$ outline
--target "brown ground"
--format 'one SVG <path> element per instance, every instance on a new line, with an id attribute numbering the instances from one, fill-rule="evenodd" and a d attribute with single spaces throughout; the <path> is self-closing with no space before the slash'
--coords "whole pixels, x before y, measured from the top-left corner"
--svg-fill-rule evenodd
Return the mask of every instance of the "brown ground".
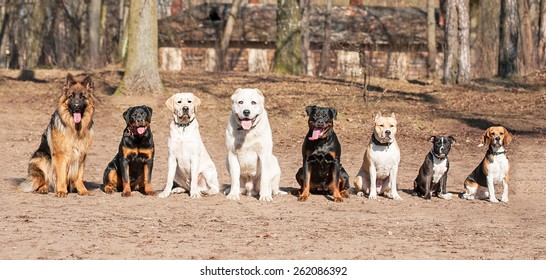
<path id="1" fill-rule="evenodd" d="M 161 73 L 168 92 L 192 91 L 204 101 L 198 114 L 202 137 L 217 167 L 221 184 L 230 184 L 225 165 L 225 128 L 229 112 L 229 96 L 238 87 L 257 87 L 264 91 L 275 143 L 274 152 L 280 160 L 283 188 L 297 187 L 294 175 L 301 162 L 301 146 L 307 127 L 304 106 L 313 104 L 336 107 L 340 112 L 335 128 L 343 148 L 342 162 L 352 179 L 360 166 L 364 146 L 368 143 L 372 126 L 372 115 L 379 110 L 396 113 L 399 121 L 398 139 L 402 156 L 399 179 L 403 202 L 380 197 L 377 202 L 354 196 L 341 203 L 333 203 L 329 197 L 315 195 L 302 204 L 292 195 L 275 197 L 273 203 L 263 203 L 252 197 L 242 197 L 240 202 L 228 201 L 224 194 L 193 200 L 186 194 L 174 195 L 166 199 L 144 196 L 136 192 L 128 199 L 119 194 L 107 195 L 100 191 L 103 170 L 116 152 L 124 125 L 121 114 L 128 106 L 146 104 L 154 108 L 152 125 L 156 146 L 155 168 L 153 174 L 154 189 L 159 193 L 165 185 L 169 114 L 164 104 L 169 95 L 153 97 L 111 96 L 121 77 L 117 71 L 104 70 L 94 75 L 99 102 L 95 116 L 96 138 L 87 160 L 85 180 L 93 195 L 88 197 L 71 194 L 66 198 L 22 192 L 17 186 L 25 177 L 29 158 L 35 149 L 55 107 L 65 71 L 37 71 L 35 81 L 16 81 L 17 72 L 3 71 L 0 77 L 0 149 L 3 155 L 0 165 L 0 259 L 546 259 L 546 208 L 544 176 L 546 164 L 546 91 L 543 86 L 545 74 L 536 74 L 516 82 L 485 80 L 463 87 L 450 87 L 414 82 L 373 79 L 368 106 L 364 102 L 361 91 L 350 81 L 268 75 L 191 73 Z M 485 201 L 443 200 L 437 198 L 427 201 L 411 195 L 412 182 L 430 146 L 426 139 L 431 134 L 452 134 L 458 141 L 450 153 L 451 168 L 448 181 L 448 191 L 461 193 L 463 180 L 483 157 L 486 148 L 477 146 L 485 128 L 493 124 L 502 124 L 515 134 L 515 139 L 508 153 L 513 167 L 510 202 L 494 204 Z"/>

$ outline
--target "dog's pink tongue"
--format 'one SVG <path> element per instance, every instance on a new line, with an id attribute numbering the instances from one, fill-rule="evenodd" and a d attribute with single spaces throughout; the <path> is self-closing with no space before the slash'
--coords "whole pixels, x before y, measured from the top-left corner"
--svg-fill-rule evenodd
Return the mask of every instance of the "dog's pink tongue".
<path id="1" fill-rule="evenodd" d="M 74 122 L 76 123 L 80 123 L 82 119 L 81 114 L 82 113 L 75 113 L 73 114 Z"/>
<path id="2" fill-rule="evenodd" d="M 308 138 L 310 139 L 308 140 L 317 140 L 321 135 L 323 130 L 321 129 L 315 128 L 313 131 L 312 136 Z"/>
<path id="3" fill-rule="evenodd" d="M 138 127 L 137 129 L 137 133 L 140 134 L 142 134 L 146 131 L 147 127 Z"/>
<path id="4" fill-rule="evenodd" d="M 252 120 L 241 120 L 241 126 L 244 128 L 242 129 L 249 130 L 252 126 Z"/>

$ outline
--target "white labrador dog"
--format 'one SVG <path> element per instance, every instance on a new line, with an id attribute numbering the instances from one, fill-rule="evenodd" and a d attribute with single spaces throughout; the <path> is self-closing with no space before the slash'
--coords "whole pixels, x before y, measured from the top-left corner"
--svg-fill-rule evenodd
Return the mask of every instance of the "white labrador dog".
<path id="1" fill-rule="evenodd" d="M 199 125 L 196 118 L 196 112 L 201 103 L 200 99 L 191 93 L 176 93 L 169 98 L 165 103 L 167 107 L 173 114 L 173 120 L 170 125 L 170 136 L 168 140 L 168 148 L 169 152 L 168 163 L 168 172 L 166 185 L 164 191 L 158 195 L 163 198 L 167 197 L 172 193 L 179 193 L 189 191 L 191 198 L 200 198 L 202 193 L 212 195 L 219 192 L 219 188 L 217 172 L 215 166 L 203 144 L 199 131 Z M 173 182 L 181 186 L 173 189 Z"/>
<path id="2" fill-rule="evenodd" d="M 273 143 L 271 130 L 267 113 L 264 107 L 264 97 L 261 91 L 257 89 L 237 89 L 231 97 L 232 109 L 226 130 L 226 142 L 228 150 L 227 166 L 231 179 L 231 188 L 226 190 L 227 198 L 233 200 L 240 200 L 240 194 L 253 195 L 259 194 L 259 201 L 272 201 L 272 194 L 287 194 L 279 189 L 280 177 L 281 173 L 277 158 L 272 153 Z"/>

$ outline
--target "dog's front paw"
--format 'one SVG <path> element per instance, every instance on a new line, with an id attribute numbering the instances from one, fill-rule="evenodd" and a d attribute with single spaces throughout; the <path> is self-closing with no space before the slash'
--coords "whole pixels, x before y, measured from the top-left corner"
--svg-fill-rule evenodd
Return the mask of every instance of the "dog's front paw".
<path id="1" fill-rule="evenodd" d="M 240 200 L 240 196 L 239 194 L 235 194 L 230 192 L 227 196 L 227 199 L 231 200 L 238 201 Z"/>
<path id="2" fill-rule="evenodd" d="M 115 189 L 114 191 L 114 188 L 109 185 L 108 185 L 104 187 L 104 192 L 108 194 L 110 194 L 114 193 Z"/>
<path id="3" fill-rule="evenodd" d="M 509 201 L 508 196 L 502 196 L 501 201 L 506 203 L 507 202 Z"/>
<path id="4" fill-rule="evenodd" d="M 161 192 L 158 196 L 160 198 L 166 198 L 170 196 L 171 192 L 165 191 Z"/>
<path id="5" fill-rule="evenodd" d="M 308 195 L 300 195 L 298 200 L 302 202 L 307 200 L 308 199 Z"/>
<path id="6" fill-rule="evenodd" d="M 364 192 L 360 191 L 355 194 L 360 197 L 364 197 Z"/>
<path id="7" fill-rule="evenodd" d="M 491 203 L 498 203 L 499 202 L 497 198 L 493 196 L 491 196 L 489 200 Z"/>
<path id="8" fill-rule="evenodd" d="M 451 193 L 447 193 L 445 194 L 441 194 L 440 197 L 446 200 L 450 200 L 452 199 L 452 195 Z"/>
<path id="9" fill-rule="evenodd" d="M 286 195 L 287 193 L 287 192 L 279 190 L 275 191 L 273 191 L 273 194 L 276 195 Z"/>
<path id="10" fill-rule="evenodd" d="M 403 200 L 401 196 L 400 198 L 400 195 L 396 193 L 397 194 L 392 194 L 392 198 L 395 200 Z"/>
<path id="11" fill-rule="evenodd" d="M 368 199 L 375 200 L 377 199 L 377 193 L 370 193 L 368 197 Z"/>
<path id="12" fill-rule="evenodd" d="M 65 197 L 67 196 L 67 192 L 65 191 L 57 191 L 56 194 L 57 197 Z"/>
<path id="13" fill-rule="evenodd" d="M 338 197 L 334 197 L 334 202 L 343 202 L 343 198 L 340 196 Z"/>
<path id="14" fill-rule="evenodd" d="M 121 195 L 123 197 L 130 197 L 131 195 L 131 191 L 123 191 Z"/>
<path id="15" fill-rule="evenodd" d="M 200 191 L 193 191 L 195 192 L 190 192 L 190 197 L 193 199 L 197 199 L 201 198 L 201 194 Z"/>
<path id="16" fill-rule="evenodd" d="M 272 195 L 268 194 L 269 195 L 263 195 L 259 197 L 260 202 L 261 201 L 265 201 L 272 202 L 273 200 Z"/>

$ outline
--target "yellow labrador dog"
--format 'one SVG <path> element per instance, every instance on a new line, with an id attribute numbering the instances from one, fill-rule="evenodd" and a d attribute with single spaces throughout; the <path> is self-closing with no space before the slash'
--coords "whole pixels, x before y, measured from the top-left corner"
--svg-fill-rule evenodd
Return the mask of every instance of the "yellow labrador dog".
<path id="1" fill-rule="evenodd" d="M 165 103 L 167 107 L 173 114 L 173 120 L 170 125 L 170 136 L 168 140 L 168 148 L 169 152 L 168 163 L 168 171 L 167 180 L 165 188 L 159 197 L 164 198 L 169 196 L 171 192 L 178 193 L 189 191 L 191 198 L 200 198 L 202 193 L 212 195 L 219 192 L 219 187 L 216 168 L 207 151 L 202 141 L 199 131 L 199 125 L 196 118 L 196 112 L 201 103 L 200 99 L 191 93 L 176 93 L 169 98 Z M 174 182 L 179 186 L 173 189 Z"/>
<path id="2" fill-rule="evenodd" d="M 281 173 L 277 158 L 272 153 L 273 143 L 271 130 L 267 113 L 264 107 L 264 97 L 261 91 L 257 89 L 239 88 L 231 97 L 232 109 L 226 130 L 226 142 L 228 150 L 227 166 L 231 179 L 231 188 L 226 190 L 227 198 L 231 200 L 240 200 L 240 194 L 253 195 L 259 195 L 259 201 L 272 201 L 272 194 L 287 194 L 279 190 L 280 177 Z"/>

